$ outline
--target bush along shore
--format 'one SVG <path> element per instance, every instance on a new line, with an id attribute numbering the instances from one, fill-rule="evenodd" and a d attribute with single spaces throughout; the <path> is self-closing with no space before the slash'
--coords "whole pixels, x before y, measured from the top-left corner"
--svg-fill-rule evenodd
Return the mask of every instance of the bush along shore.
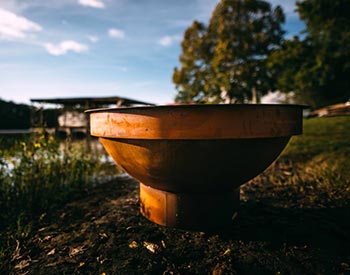
<path id="1" fill-rule="evenodd" d="M 0 264 L 0 274 L 216 274 L 350 274 L 350 166 L 349 162 L 350 148 L 350 117 L 310 118 L 304 121 L 304 135 L 293 137 L 278 160 L 263 173 L 241 187 L 241 205 L 239 214 L 230 228 L 213 232 L 197 232 L 163 227 L 153 224 L 139 214 L 138 183 L 132 179 L 119 177 L 109 182 L 92 185 L 95 173 L 105 173 L 89 156 L 71 152 L 64 156 L 58 153 L 55 145 L 50 145 L 50 138 L 40 137 L 24 145 L 19 143 L 22 149 L 15 161 L 18 168 L 10 167 L 8 163 L 2 168 L 1 183 L 7 197 L 1 197 L 2 207 L 7 210 L 1 213 L 3 220 L 7 221 L 7 227 L 1 237 Z M 49 150 L 58 156 L 47 159 Z M 19 164 L 17 159 L 25 160 L 31 164 Z M 23 177 L 28 174 L 28 181 L 24 182 Z M 30 172 L 39 170 L 39 175 Z"/>
<path id="2" fill-rule="evenodd" d="M 32 233 L 32 227 L 34 222 L 46 215 L 47 211 L 58 208 L 68 202 L 83 197 L 101 180 L 101 176 L 110 173 L 117 174 L 116 168 L 110 169 L 110 164 L 101 161 L 99 157 L 89 152 L 84 144 L 72 144 L 71 140 L 59 141 L 53 137 L 43 132 L 42 133 L 13 139 L 6 137 L 0 138 L 0 256 L 0 272 L 8 263 L 10 248 L 20 240 L 29 237 Z"/>

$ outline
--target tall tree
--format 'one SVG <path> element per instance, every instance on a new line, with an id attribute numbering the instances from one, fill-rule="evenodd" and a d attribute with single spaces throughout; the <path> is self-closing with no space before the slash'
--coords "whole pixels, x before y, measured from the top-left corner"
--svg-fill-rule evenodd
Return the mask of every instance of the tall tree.
<path id="1" fill-rule="evenodd" d="M 269 60 L 270 69 L 274 68 L 278 75 L 277 86 L 280 90 L 288 92 L 292 90 L 296 93 L 298 100 L 316 107 L 346 100 L 350 97 L 350 26 L 350 0 L 304 0 L 297 3 L 297 9 L 301 19 L 305 21 L 306 25 L 306 36 L 302 39 L 295 38 L 284 42 L 282 49 L 275 51 Z"/>
<path id="2" fill-rule="evenodd" d="M 181 68 L 174 68 L 173 80 L 178 91 L 176 101 L 181 102 L 191 102 L 189 101 L 214 103 L 223 102 L 245 102 L 250 101 L 260 95 L 264 94 L 273 87 L 273 78 L 272 71 L 267 69 L 266 60 L 271 50 L 279 46 L 284 33 L 280 25 L 284 22 L 284 15 L 282 10 L 279 6 L 273 9 L 269 3 L 262 0 L 222 0 L 214 10 L 208 26 L 195 22 L 186 30 L 182 44 L 182 53 L 180 57 Z"/>
<path id="3" fill-rule="evenodd" d="M 273 71 L 276 78 L 275 86 L 279 91 L 287 93 L 292 92 L 294 93 L 294 100 L 301 103 L 305 103 L 313 106 L 317 105 L 319 90 L 318 88 L 323 80 L 321 75 L 324 71 L 320 65 L 317 65 L 315 58 L 315 49 L 309 39 L 301 40 L 297 37 L 292 38 L 294 39 L 284 41 L 281 48 L 271 53 L 268 59 L 267 66 Z"/>
<path id="4" fill-rule="evenodd" d="M 183 53 L 179 57 L 182 67 L 181 69 L 174 68 L 173 81 L 180 89 L 176 97 L 176 101 L 179 102 L 203 101 L 205 96 L 204 93 L 207 89 L 205 82 L 203 79 L 204 75 L 207 74 L 208 67 L 206 65 L 209 59 L 210 53 L 204 50 L 205 38 L 207 29 L 201 22 L 194 21 L 192 25 L 186 30 L 182 44 Z"/>

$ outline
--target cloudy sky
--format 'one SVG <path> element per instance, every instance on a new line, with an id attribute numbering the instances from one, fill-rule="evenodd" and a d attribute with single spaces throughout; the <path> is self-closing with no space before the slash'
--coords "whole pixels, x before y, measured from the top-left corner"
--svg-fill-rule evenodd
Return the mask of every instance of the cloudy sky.
<path id="1" fill-rule="evenodd" d="M 123 96 L 160 104 L 171 103 L 176 93 L 171 80 L 173 68 L 178 65 L 178 57 L 180 53 L 180 43 L 185 29 L 195 20 L 207 23 L 218 0 L 45 0 L 0 0 L 0 99 L 29 103 L 31 98 L 70 97 L 109 96 Z M 298 33 L 304 28 L 295 11 L 295 0 L 272 0 L 272 4 L 279 3 L 283 7 L 288 20 L 284 26 L 288 37 Z"/>

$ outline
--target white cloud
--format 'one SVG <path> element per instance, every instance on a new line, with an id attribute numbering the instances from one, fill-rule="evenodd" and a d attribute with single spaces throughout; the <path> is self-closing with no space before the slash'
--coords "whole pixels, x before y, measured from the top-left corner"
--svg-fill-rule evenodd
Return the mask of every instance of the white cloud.
<path id="1" fill-rule="evenodd" d="M 79 53 L 86 52 L 88 49 L 89 48 L 85 45 L 72 40 L 71 40 L 62 41 L 62 42 L 58 44 L 45 43 L 44 46 L 47 51 L 52 55 L 59 56 L 59 55 L 63 55 L 70 51 L 77 53 Z"/>
<path id="2" fill-rule="evenodd" d="M 95 8 L 101 8 L 99 9 L 105 8 L 105 4 L 100 0 L 79 0 L 78 3 L 84 6 Z"/>
<path id="3" fill-rule="evenodd" d="M 38 24 L 24 17 L 15 14 L 9 11 L 0 8 L 0 39 L 14 40 L 15 39 L 23 39 L 27 37 L 30 32 L 41 31 L 42 27 Z"/>
<path id="4" fill-rule="evenodd" d="M 158 44 L 159 44 L 164 47 L 168 47 L 172 45 L 173 43 L 181 41 L 181 36 L 177 35 L 172 35 L 174 36 L 165 36 L 161 38 L 158 42 Z"/>
<path id="5" fill-rule="evenodd" d="M 99 40 L 100 39 L 96 36 L 92 35 L 88 35 L 87 38 L 91 43 L 97 43 Z"/>
<path id="6" fill-rule="evenodd" d="M 112 28 L 108 30 L 108 35 L 113 38 L 120 39 L 124 39 L 125 35 L 125 33 L 121 30 Z"/>

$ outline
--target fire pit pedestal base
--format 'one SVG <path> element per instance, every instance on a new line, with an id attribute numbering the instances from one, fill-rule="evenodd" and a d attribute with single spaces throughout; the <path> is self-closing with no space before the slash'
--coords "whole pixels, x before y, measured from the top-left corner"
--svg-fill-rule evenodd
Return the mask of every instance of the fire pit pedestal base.
<path id="1" fill-rule="evenodd" d="M 166 226 L 188 229 L 209 229 L 213 228 L 217 229 L 226 227 L 232 224 L 232 220 L 236 217 L 239 206 L 240 198 L 240 193 L 239 188 L 231 192 L 223 192 L 217 193 L 213 192 L 205 193 L 173 193 L 153 188 L 144 184 L 140 183 L 140 210 L 143 216 L 155 223 Z"/>

